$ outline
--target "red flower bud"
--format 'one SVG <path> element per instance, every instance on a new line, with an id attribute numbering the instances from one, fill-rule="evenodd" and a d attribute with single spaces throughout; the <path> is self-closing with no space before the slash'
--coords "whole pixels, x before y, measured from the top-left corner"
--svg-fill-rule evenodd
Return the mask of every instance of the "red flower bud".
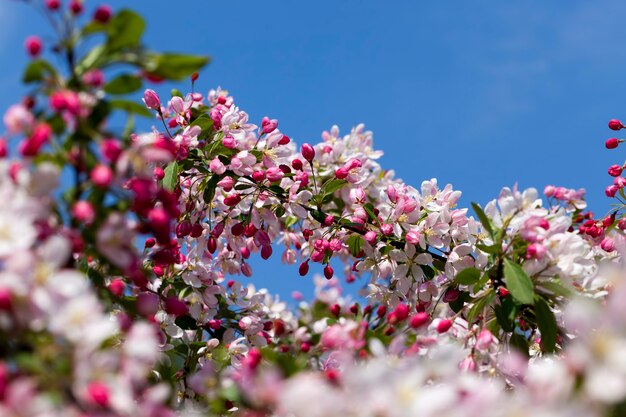
<path id="1" fill-rule="evenodd" d="M 301 146 L 301 153 L 305 160 L 309 161 L 310 162 L 314 159 L 315 155 L 315 150 L 310 144 L 306 143 Z"/>
<path id="2" fill-rule="evenodd" d="M 619 130 L 623 128 L 625 128 L 624 127 L 620 121 L 616 119 L 611 119 L 608 123 L 609 128 L 612 130 Z"/>
<path id="3" fill-rule="evenodd" d="M 617 138 L 609 138 L 605 143 L 606 148 L 609 149 L 613 149 L 617 148 L 620 142 Z"/>

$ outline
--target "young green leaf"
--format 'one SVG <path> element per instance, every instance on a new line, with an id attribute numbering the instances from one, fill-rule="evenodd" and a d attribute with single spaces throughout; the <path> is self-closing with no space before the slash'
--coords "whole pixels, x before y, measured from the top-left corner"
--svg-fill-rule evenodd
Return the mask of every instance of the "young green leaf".
<path id="1" fill-rule="evenodd" d="M 534 298 L 534 290 L 532 281 L 530 278 L 520 265 L 514 263 L 507 259 L 504 259 L 504 275 L 506 282 L 506 287 L 514 298 L 522 304 L 533 304 Z"/>
<path id="2" fill-rule="evenodd" d="M 165 175 L 163 179 L 163 187 L 168 190 L 173 191 L 178 181 L 179 167 L 178 162 L 172 162 L 166 167 L 164 171 Z"/>
<path id="3" fill-rule="evenodd" d="M 539 330 L 541 333 L 541 344 L 545 352 L 554 352 L 556 345 L 556 341 L 558 329 L 555 317 L 547 302 L 541 297 L 537 296 L 535 299 L 535 313 Z"/>
<path id="4" fill-rule="evenodd" d="M 331 179 L 327 181 L 326 181 L 322 187 L 322 193 L 325 194 L 331 194 L 338 190 L 344 186 L 348 183 L 346 180 L 336 179 Z"/>
<path id="5" fill-rule="evenodd" d="M 360 235 L 356 234 L 351 235 L 346 241 L 346 245 L 347 244 L 349 249 L 352 256 L 357 257 L 361 251 L 364 243 L 363 239 Z"/>
<path id="6" fill-rule="evenodd" d="M 157 76 L 172 80 L 181 80 L 202 69 L 209 61 L 209 57 L 204 56 L 186 55 L 180 54 L 167 53 L 163 54 L 150 54 L 145 64 L 145 69 L 150 73 Z"/>
<path id="7" fill-rule="evenodd" d="M 136 13 L 128 9 L 124 9 L 114 16 L 108 24 L 108 32 L 107 49 L 112 52 L 128 47 L 135 47 L 139 46 L 140 40 L 145 28 L 145 23 L 142 17 Z"/>
<path id="8" fill-rule="evenodd" d="M 456 283 L 464 285 L 471 285 L 476 283 L 479 279 L 481 275 L 479 270 L 475 268 L 467 268 L 457 273 L 454 279 Z"/>
<path id="9" fill-rule="evenodd" d="M 474 211 L 478 217 L 481 223 L 487 232 L 492 236 L 493 236 L 493 229 L 490 221 L 482 209 L 478 204 L 472 202 L 471 205 Z"/>
<path id="10" fill-rule="evenodd" d="M 136 91 L 140 89 L 142 85 L 142 80 L 138 76 L 127 74 L 123 74 L 115 78 L 105 85 L 104 89 L 106 93 L 119 95 L 124 94 L 128 94 Z"/>

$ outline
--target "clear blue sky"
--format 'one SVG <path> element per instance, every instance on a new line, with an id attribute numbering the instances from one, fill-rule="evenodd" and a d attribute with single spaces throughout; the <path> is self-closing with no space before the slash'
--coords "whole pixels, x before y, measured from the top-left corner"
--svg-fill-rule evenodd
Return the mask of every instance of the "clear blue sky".
<path id="1" fill-rule="evenodd" d="M 376 146 L 386 152 L 381 163 L 409 183 L 418 186 L 423 179 L 437 177 L 442 185 L 449 182 L 464 192 L 463 205 L 473 201 L 483 204 L 495 197 L 501 187 L 519 182 L 521 187 L 552 185 L 587 188 L 590 207 L 600 215 L 610 208 L 602 189 L 611 182 L 605 170 L 610 164 L 624 162 L 621 152 L 604 150 L 604 140 L 612 135 L 605 124 L 612 117 L 626 119 L 625 92 L 626 42 L 626 2 L 615 0 L 553 2 L 537 1 L 451 1 L 447 2 L 399 1 L 237 1 L 108 1 L 115 9 L 127 5 L 141 12 L 148 22 L 146 42 L 158 49 L 210 54 L 214 62 L 201 74 L 200 85 L 204 91 L 219 85 L 229 90 L 257 122 L 265 115 L 279 119 L 281 130 L 299 142 L 318 140 L 321 131 L 337 123 L 345 132 L 361 121 L 374 132 Z M 3 110 L 17 98 L 22 67 L 27 60 L 22 46 L 25 36 L 47 26 L 30 8 L 16 1 L 0 0 L 0 106 Z M 294 269 L 279 269 L 284 277 L 254 278 L 283 294 L 303 285 Z M 96 3 L 85 2 L 90 13 Z M 263 267 L 260 275 L 276 271 Z"/>

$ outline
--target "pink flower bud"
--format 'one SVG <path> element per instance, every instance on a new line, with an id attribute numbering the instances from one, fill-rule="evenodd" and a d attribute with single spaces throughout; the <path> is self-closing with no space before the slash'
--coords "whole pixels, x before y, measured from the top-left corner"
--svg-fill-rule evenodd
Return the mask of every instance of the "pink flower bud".
<path id="1" fill-rule="evenodd" d="M 154 110 L 160 110 L 161 106 L 161 102 L 159 97 L 157 93 L 153 90 L 149 89 L 145 89 L 144 96 L 143 100 L 147 108 Z"/>
<path id="2" fill-rule="evenodd" d="M 392 203 L 396 203 L 398 200 L 398 193 L 396 188 L 392 185 L 388 185 L 386 192 L 388 197 Z"/>
<path id="3" fill-rule="evenodd" d="M 330 264 L 327 264 L 324 269 L 324 274 L 325 278 L 329 280 L 333 277 L 334 273 L 334 271 Z"/>
<path id="4" fill-rule="evenodd" d="M 93 17 L 94 20 L 100 23 L 104 24 L 108 23 L 112 16 L 112 11 L 110 6 L 106 5 L 100 5 L 95 11 Z"/>
<path id="5" fill-rule="evenodd" d="M 605 147 L 608 149 L 613 149 L 617 148 L 620 142 L 617 138 L 609 138 L 605 143 Z"/>
<path id="6" fill-rule="evenodd" d="M 619 190 L 619 186 L 618 188 L 616 185 L 611 185 L 607 187 L 606 186 L 605 192 L 606 196 L 611 198 L 614 197 Z"/>
<path id="7" fill-rule="evenodd" d="M 30 36 L 26 39 L 25 43 L 25 47 L 29 55 L 34 58 L 35 57 L 39 56 L 42 50 L 43 45 L 41 39 L 37 36 Z"/>
<path id="8" fill-rule="evenodd" d="M 217 185 L 227 192 L 231 191 L 234 186 L 235 182 L 233 178 L 229 176 L 225 177 L 217 183 Z"/>
<path id="9" fill-rule="evenodd" d="M 448 319 L 444 319 L 440 321 L 439 322 L 436 327 L 437 332 L 441 334 L 446 332 L 450 329 L 452 325 L 452 321 Z"/>
<path id="10" fill-rule="evenodd" d="M 428 323 L 430 320 L 430 316 L 425 312 L 419 312 L 414 315 L 411 318 L 409 322 L 409 326 L 412 328 L 416 329 L 421 327 Z"/>
<path id="11" fill-rule="evenodd" d="M 75 15 L 78 15 L 82 13 L 83 9 L 83 7 L 82 0 L 72 0 L 70 4 L 70 8 L 71 12 Z"/>
<path id="12" fill-rule="evenodd" d="M 607 252 L 613 252 L 615 249 L 615 245 L 613 239 L 609 238 L 604 238 L 606 239 L 603 239 L 600 245 L 603 250 Z"/>
<path id="13" fill-rule="evenodd" d="M 224 198 L 224 204 L 230 207 L 236 206 L 241 201 L 241 197 L 239 193 L 234 193 Z"/>
<path id="14" fill-rule="evenodd" d="M 60 6 L 60 0 L 45 0 L 45 2 L 46 6 L 49 10 L 54 11 L 58 10 Z"/>
<path id="15" fill-rule="evenodd" d="M 170 227 L 170 218 L 166 211 L 162 208 L 154 208 L 149 211 L 148 216 L 149 225 L 153 232 L 158 242 L 162 244 L 166 244 L 169 243 Z"/>
<path id="16" fill-rule="evenodd" d="M 217 242 L 215 237 L 211 236 L 210 236 L 207 242 L 207 251 L 211 254 L 215 253 L 215 252 L 217 248 Z"/>
<path id="17" fill-rule="evenodd" d="M 621 129 L 624 127 L 620 121 L 616 119 L 611 119 L 608 123 L 608 127 L 612 130 L 616 130 L 616 131 Z"/>
<path id="18" fill-rule="evenodd" d="M 421 235 L 418 231 L 410 231 L 406 234 L 405 238 L 407 242 L 412 244 L 414 245 L 418 245 L 420 241 Z"/>
<path id="19" fill-rule="evenodd" d="M 279 141 L 278 140 L 278 145 L 284 145 L 288 144 L 291 140 L 287 135 L 283 135 Z"/>
<path id="20" fill-rule="evenodd" d="M 339 304 L 333 304 L 330 308 L 330 310 L 333 315 L 338 317 L 339 316 L 341 312 L 341 306 L 340 308 Z"/>
<path id="21" fill-rule="evenodd" d="M 109 388 L 103 383 L 95 381 L 97 382 L 91 382 L 87 387 L 87 400 L 91 403 L 101 407 L 107 407 L 109 404 Z"/>
<path id="22" fill-rule="evenodd" d="M 295 180 L 300 182 L 301 187 L 305 187 L 308 186 L 309 182 L 309 177 L 307 173 L 303 171 L 298 171 L 295 176 Z"/>
<path id="23" fill-rule="evenodd" d="M 618 165 L 613 165 L 609 167 L 608 171 L 609 175 L 614 176 L 612 177 L 617 177 L 621 175 L 623 169 L 622 166 Z"/>
<path id="24" fill-rule="evenodd" d="M 320 262 L 323 260 L 324 256 L 324 252 L 315 250 L 311 255 L 311 260 L 314 262 Z"/>
<path id="25" fill-rule="evenodd" d="M 83 82 L 88 85 L 94 87 L 99 87 L 103 85 L 105 79 L 104 74 L 101 70 L 97 69 L 93 69 L 85 73 L 82 78 Z"/>
<path id="26" fill-rule="evenodd" d="M 301 264 L 299 267 L 299 272 L 300 276 L 306 276 L 309 270 L 309 266 L 308 261 L 306 261 L 302 263 Z"/>
<path id="27" fill-rule="evenodd" d="M 292 168 L 293 168 L 296 170 L 302 170 L 303 166 L 303 164 L 301 160 L 296 158 L 291 163 Z"/>
<path id="28" fill-rule="evenodd" d="M 314 159 L 315 155 L 315 150 L 310 144 L 306 143 L 301 146 L 301 153 L 305 160 L 309 161 L 310 162 Z"/>
<path id="29" fill-rule="evenodd" d="M 124 293 L 124 291 L 126 286 L 123 280 L 121 279 L 114 279 L 109 283 L 108 287 L 109 291 L 113 294 L 118 297 L 121 297 Z"/>
<path id="30" fill-rule="evenodd" d="M 271 167 L 273 168 L 269 168 L 266 172 L 266 175 L 267 179 L 271 182 L 276 182 L 280 181 L 284 178 L 284 174 L 282 170 L 280 168 L 276 167 Z"/>
<path id="31" fill-rule="evenodd" d="M 187 314 L 188 310 L 187 304 L 174 295 L 165 299 L 164 307 L 166 312 L 173 315 L 177 317 Z"/>
<path id="32" fill-rule="evenodd" d="M 72 213 L 75 219 L 82 223 L 86 224 L 90 224 L 94 221 L 96 214 L 92 204 L 84 200 L 80 200 L 75 203 L 72 209 Z"/>
<path id="33" fill-rule="evenodd" d="M 271 257 L 273 250 L 272 252 L 272 247 L 269 245 L 263 245 L 261 249 L 261 257 L 265 260 L 269 259 Z"/>
<path id="34" fill-rule="evenodd" d="M 145 292 L 141 292 L 137 297 L 136 302 L 137 310 L 142 316 L 147 317 L 153 315 L 158 311 L 159 305 L 159 299 L 156 294 Z"/>
<path id="35" fill-rule="evenodd" d="M 547 185 L 544 189 L 544 195 L 548 196 L 546 197 L 550 197 L 554 196 L 555 191 L 556 191 L 555 187 L 551 185 Z"/>
<path id="36" fill-rule="evenodd" d="M 385 236 L 389 236 L 393 234 L 393 226 L 390 224 L 385 224 L 381 225 L 381 231 Z"/>
<path id="37" fill-rule="evenodd" d="M 184 221 L 179 223 L 176 227 L 176 234 L 178 238 L 182 238 L 189 235 L 191 232 L 192 227 L 190 222 L 187 220 Z"/>
<path id="38" fill-rule="evenodd" d="M 0 311 L 10 311 L 12 308 L 12 296 L 11 292 L 8 288 L 2 287 L 0 287 Z"/>
<path id="39" fill-rule="evenodd" d="M 119 141 L 115 139 L 111 138 L 110 139 L 106 139 L 101 142 L 100 149 L 103 155 L 111 162 L 116 162 L 120 155 L 121 155 L 122 151 Z"/>
<path id="40" fill-rule="evenodd" d="M 494 337 L 492 333 L 487 329 L 483 329 L 479 334 L 476 341 L 476 347 L 480 350 L 486 350 L 492 345 L 494 341 Z"/>
<path id="41" fill-rule="evenodd" d="M 531 243 L 527 248 L 526 255 L 526 259 L 534 259 L 541 260 L 545 255 L 547 251 L 544 245 L 543 245 L 539 243 Z"/>
<path id="42" fill-rule="evenodd" d="M 376 232 L 372 231 L 367 231 L 369 232 L 365 233 L 364 238 L 368 243 L 372 245 L 376 242 L 377 236 Z"/>
<path id="43" fill-rule="evenodd" d="M 252 177 L 255 182 L 260 182 L 264 180 L 265 178 L 265 174 L 263 171 L 259 170 L 253 172 Z"/>
<path id="44" fill-rule="evenodd" d="M 396 306 L 396 307 L 390 314 L 387 321 L 391 324 L 395 324 L 396 323 L 404 320 L 408 318 L 409 312 L 409 308 L 406 304 L 402 303 Z"/>
<path id="45" fill-rule="evenodd" d="M 622 218 L 617 224 L 617 227 L 621 230 L 626 230 L 626 218 Z"/>
<path id="46" fill-rule="evenodd" d="M 262 120 L 262 131 L 266 134 L 268 134 L 272 132 L 276 129 L 278 125 L 278 121 L 275 119 L 271 119 L 271 121 L 268 117 L 264 117 Z"/>
<path id="47" fill-rule="evenodd" d="M 342 168 L 337 169 L 335 172 L 335 177 L 338 179 L 343 179 L 347 178 L 349 173 L 347 169 L 342 167 Z"/>
<path id="48" fill-rule="evenodd" d="M 93 169 L 90 174 L 90 178 L 93 183 L 96 187 L 103 188 L 107 188 L 111 183 L 113 179 L 113 172 L 110 167 L 106 165 L 100 164 Z"/>

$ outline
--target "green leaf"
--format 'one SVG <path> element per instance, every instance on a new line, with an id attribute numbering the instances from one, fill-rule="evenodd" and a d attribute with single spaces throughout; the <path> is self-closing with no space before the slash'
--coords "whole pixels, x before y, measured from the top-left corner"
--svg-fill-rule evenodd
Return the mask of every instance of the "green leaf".
<path id="1" fill-rule="evenodd" d="M 534 291 L 533 284 L 530 278 L 520 265 L 514 263 L 507 259 L 504 259 L 504 275 L 506 282 L 506 287 L 514 298 L 522 304 L 533 304 L 534 298 Z"/>
<path id="2" fill-rule="evenodd" d="M 49 63 L 42 59 L 38 59 L 30 62 L 26 68 L 23 75 L 22 81 L 25 83 L 30 83 L 39 81 L 43 80 L 46 75 L 50 75 L 55 76 L 56 72 L 55 68 Z"/>
<path id="3" fill-rule="evenodd" d="M 493 236 L 493 229 L 490 221 L 482 209 L 478 204 L 472 202 L 471 205 L 474 211 L 477 215 L 481 223 L 487 232 L 492 236 Z"/>
<path id="4" fill-rule="evenodd" d="M 544 289 L 553 294 L 559 296 L 566 298 L 570 298 L 574 293 L 572 289 L 565 286 L 557 282 L 551 281 L 546 281 L 538 284 L 539 289 Z"/>
<path id="5" fill-rule="evenodd" d="M 377 217 L 374 211 L 374 206 L 370 203 L 366 203 L 363 207 L 366 212 L 372 221 L 376 220 L 377 218 Z"/>
<path id="6" fill-rule="evenodd" d="M 512 332 L 515 328 L 514 323 L 515 318 L 517 314 L 517 306 L 513 302 L 511 298 L 507 296 L 501 300 L 501 304 L 494 306 L 494 312 L 496 316 L 498 322 L 501 326 L 504 331 L 508 332 Z"/>
<path id="7" fill-rule="evenodd" d="M 558 329 L 555 317 L 551 309 L 545 300 L 541 297 L 537 296 L 535 299 L 535 313 L 539 330 L 541 333 L 541 343 L 543 350 L 550 353 L 555 351 L 556 341 Z"/>
<path id="8" fill-rule="evenodd" d="M 220 175 L 213 174 L 207 183 L 205 189 L 203 193 L 203 199 L 206 204 L 210 204 L 212 202 L 215 195 L 217 184 L 222 178 Z"/>
<path id="9" fill-rule="evenodd" d="M 174 190 L 178 182 L 179 166 L 177 162 L 172 162 L 165 168 L 164 173 L 165 175 L 163 179 L 163 187 L 170 191 Z"/>
<path id="10" fill-rule="evenodd" d="M 464 307 L 465 303 L 471 301 L 471 297 L 470 297 L 469 293 L 465 292 L 466 291 L 461 291 L 457 299 L 448 303 L 448 304 L 452 310 L 456 313 L 458 313 Z"/>
<path id="11" fill-rule="evenodd" d="M 146 71 L 153 75 L 172 80 L 181 80 L 202 69 L 209 61 L 209 57 L 203 56 L 188 55 L 173 53 L 166 53 L 162 54 L 153 54 L 149 55 L 145 65 Z"/>
<path id="12" fill-rule="evenodd" d="M 348 183 L 346 180 L 336 179 L 330 179 L 323 184 L 322 189 L 322 193 L 325 194 L 331 194 L 338 190 L 344 186 Z"/>
<path id="13" fill-rule="evenodd" d="M 140 89 L 142 85 L 142 80 L 137 76 L 128 74 L 124 74 L 115 78 L 105 85 L 104 89 L 106 93 L 113 94 L 126 94 L 134 92 Z"/>
<path id="14" fill-rule="evenodd" d="M 529 347 L 528 340 L 523 336 L 517 333 L 513 333 L 511 336 L 510 341 L 510 345 L 515 348 L 521 353 L 528 358 L 529 354 Z"/>
<path id="15" fill-rule="evenodd" d="M 204 114 L 199 117 L 192 122 L 190 126 L 198 126 L 202 129 L 202 133 L 197 137 L 201 140 L 207 138 L 213 131 L 213 126 L 214 122 L 208 115 Z"/>
<path id="16" fill-rule="evenodd" d="M 495 254 L 498 252 L 499 248 L 497 244 L 489 245 L 490 246 L 479 244 L 477 244 L 476 247 L 478 249 L 489 254 Z"/>
<path id="17" fill-rule="evenodd" d="M 352 256 L 357 257 L 360 253 L 364 244 L 364 240 L 361 236 L 357 234 L 353 234 L 353 235 L 349 237 L 346 241 L 346 245 L 347 244 L 349 249 Z"/>
<path id="18" fill-rule="evenodd" d="M 466 316 L 467 322 L 471 325 L 475 319 L 483 310 L 486 305 L 491 303 L 495 297 L 495 293 L 491 288 L 486 295 L 481 297 L 477 300 L 475 302 L 469 310 Z"/>
<path id="19" fill-rule="evenodd" d="M 459 272 L 453 280 L 459 284 L 466 285 L 471 285 L 476 283 L 479 279 L 481 275 L 480 271 L 475 268 L 468 268 Z"/>
<path id="20" fill-rule="evenodd" d="M 106 46 L 103 43 L 92 48 L 80 61 L 77 66 L 76 70 L 77 74 L 81 75 L 87 71 L 92 68 L 101 66 L 103 62 L 107 56 L 106 52 L 107 52 Z"/>
<path id="21" fill-rule="evenodd" d="M 152 112 L 148 110 L 145 106 L 139 104 L 133 101 L 123 100 L 113 100 L 109 103 L 111 108 L 125 111 L 132 114 L 136 114 L 145 117 L 153 117 Z"/>
<path id="22" fill-rule="evenodd" d="M 195 319 L 188 315 L 182 315 L 184 316 L 180 316 L 175 319 L 175 324 L 184 330 L 197 330 L 199 326 L 198 325 Z"/>
<path id="23" fill-rule="evenodd" d="M 108 22 L 107 34 L 108 32 L 107 47 L 108 51 L 117 51 L 124 48 L 131 47 L 135 47 L 139 46 L 140 40 L 145 28 L 145 23 L 142 17 L 136 13 L 128 9 L 123 9 Z"/>

